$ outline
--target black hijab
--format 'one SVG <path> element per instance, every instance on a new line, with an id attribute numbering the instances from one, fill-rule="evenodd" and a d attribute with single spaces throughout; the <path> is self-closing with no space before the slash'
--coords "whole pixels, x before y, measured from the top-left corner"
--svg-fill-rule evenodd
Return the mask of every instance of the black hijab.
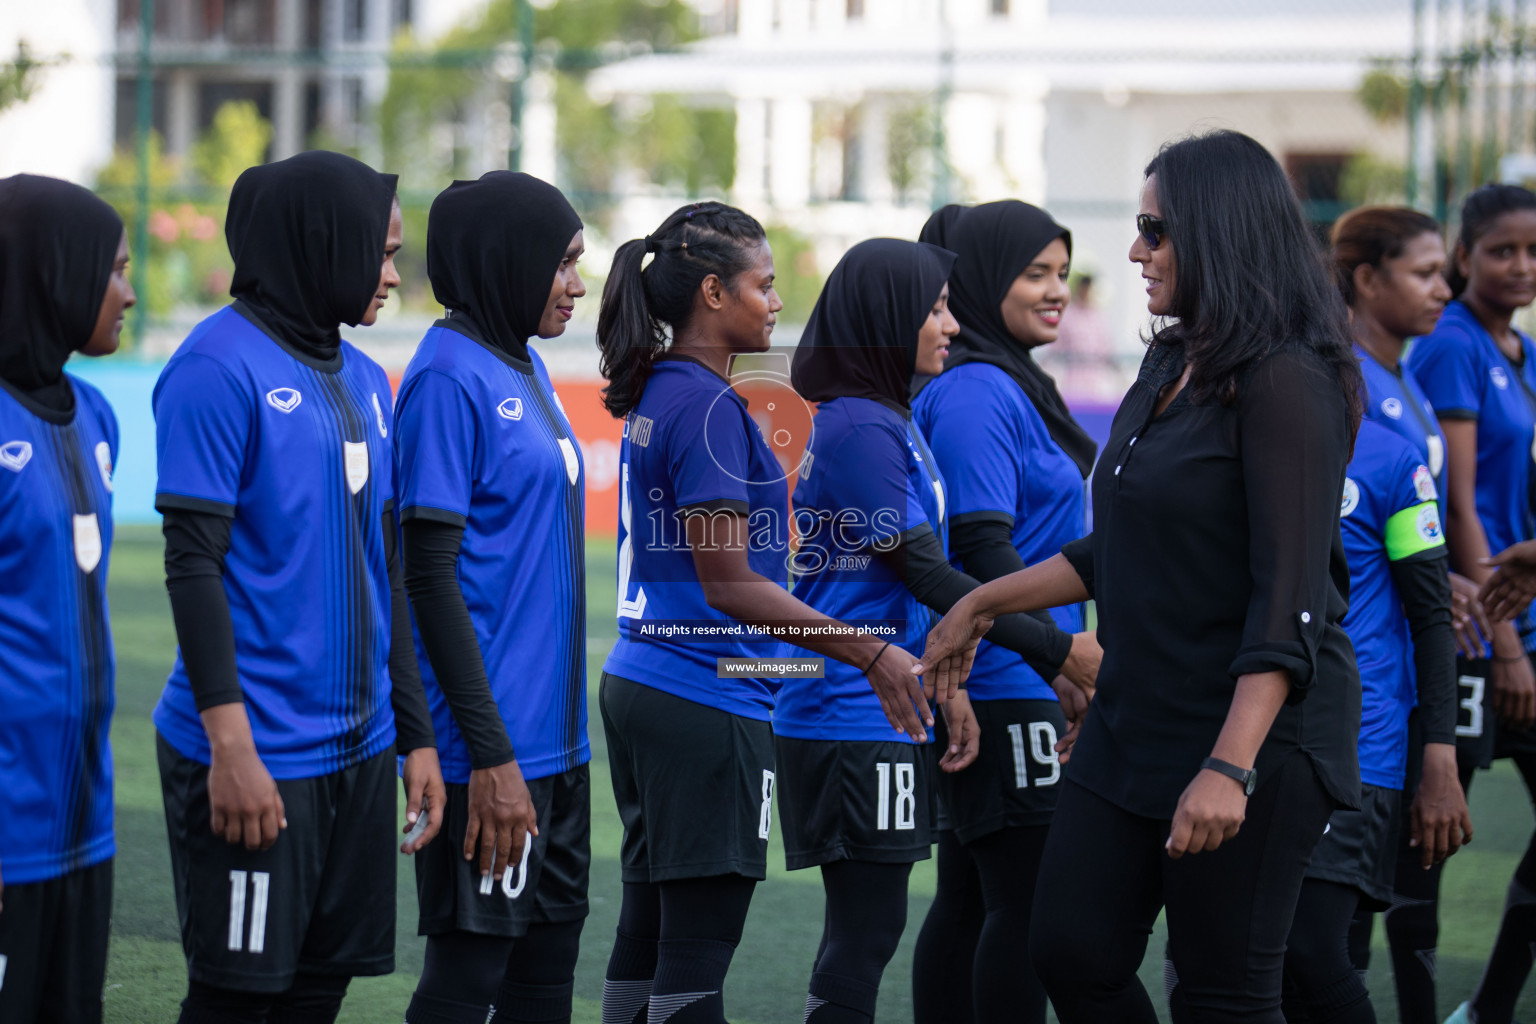
<path id="1" fill-rule="evenodd" d="M 0 379 L 38 405 L 63 413 L 73 408 L 73 393 L 62 373 L 70 354 L 89 343 L 106 293 L 124 228 L 121 219 L 109 205 L 79 185 L 48 177 L 20 174 L 0 180 Z"/>
<path id="2" fill-rule="evenodd" d="M 339 324 L 357 325 L 364 316 L 378 288 L 397 176 L 381 173 L 344 154 L 316 150 L 245 170 L 233 186 L 226 222 L 226 237 L 235 265 L 230 291 L 285 343 L 311 358 L 327 362 L 337 356 L 340 345 Z"/>
<path id="3" fill-rule="evenodd" d="M 1049 430 L 1050 436 L 1074 462 L 1085 479 L 1091 472 L 1098 446 L 1072 416 L 1053 378 L 1034 361 L 1029 349 L 1009 332 L 1001 312 L 1001 303 L 1016 279 L 1049 243 L 1060 237 L 1071 251 L 1071 233 L 1039 208 L 1014 199 L 970 207 L 948 229 L 947 238 L 957 257 L 950 278 L 950 307 L 962 330 L 951 342 L 945 369 L 971 362 L 994 364 L 1008 373 L 1027 395 Z"/>
<path id="4" fill-rule="evenodd" d="M 956 223 L 968 208 L 960 204 L 948 204 L 933 212 L 925 223 L 919 234 L 919 241 L 933 244 L 945 248 L 951 248 L 952 232 Z"/>
<path id="5" fill-rule="evenodd" d="M 558 267 L 574 235 L 584 224 L 558 188 L 528 174 L 493 170 L 475 181 L 455 181 L 434 200 L 429 216 L 427 239 L 427 272 L 437 300 L 457 318 L 466 317 L 479 331 L 479 340 L 518 359 L 528 359 L 526 343 L 537 331 Z"/>
<path id="6" fill-rule="evenodd" d="M 920 330 L 943 288 L 955 254 L 931 244 L 884 238 L 861 241 L 847 252 L 832 271 L 816 303 L 793 360 L 792 383 L 800 397 L 817 403 L 840 397 L 859 397 L 875 400 L 906 415 L 909 408 L 909 391 L 914 373 Z"/>

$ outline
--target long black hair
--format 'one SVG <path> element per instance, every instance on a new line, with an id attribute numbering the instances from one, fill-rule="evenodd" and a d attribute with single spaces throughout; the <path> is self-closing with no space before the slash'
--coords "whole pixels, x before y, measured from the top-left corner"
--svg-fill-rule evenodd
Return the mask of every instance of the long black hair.
<path id="1" fill-rule="evenodd" d="M 754 248 L 767 237 L 759 221 L 738 209 L 719 202 L 703 202 L 677 209 L 648 237 L 629 241 L 618 247 L 603 291 L 596 333 L 601 373 L 608 382 L 602 393 L 604 405 L 614 417 L 623 417 L 638 403 L 656 357 L 666 349 L 669 328 L 673 338 L 689 323 L 700 284 L 713 273 L 728 290 L 755 261 Z M 655 254 L 649 265 L 642 266 L 646 254 Z"/>
<path id="2" fill-rule="evenodd" d="M 1154 334 L 1153 344 L 1182 344 L 1193 367 L 1189 384 L 1195 397 L 1215 397 L 1227 405 L 1237 400 L 1243 377 L 1264 357 L 1285 347 L 1300 346 L 1315 352 L 1339 376 L 1354 431 L 1363 410 L 1361 371 L 1354 356 L 1346 309 L 1335 285 L 1325 254 L 1307 225 L 1291 185 L 1274 157 L 1254 139 L 1235 131 L 1221 130 L 1168 143 L 1146 167 L 1145 175 L 1153 176 L 1162 217 L 1177 257 L 1172 313 L 1179 321 Z"/>
<path id="3" fill-rule="evenodd" d="M 1519 210 L 1536 209 L 1536 194 L 1520 186 L 1495 183 L 1485 185 L 1471 192 L 1463 202 L 1460 213 L 1460 224 L 1457 242 L 1458 251 L 1448 262 L 1445 276 L 1454 298 L 1460 297 L 1470 282 L 1459 271 L 1459 253 L 1470 255 L 1478 239 L 1491 228 L 1502 215 Z"/>

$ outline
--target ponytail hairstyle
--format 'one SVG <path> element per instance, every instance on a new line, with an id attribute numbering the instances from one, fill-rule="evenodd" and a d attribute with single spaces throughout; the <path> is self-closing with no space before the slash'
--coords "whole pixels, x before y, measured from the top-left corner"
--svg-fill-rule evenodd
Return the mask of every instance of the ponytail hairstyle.
<path id="1" fill-rule="evenodd" d="M 1387 206 L 1365 206 L 1349 211 L 1336 222 L 1331 233 L 1332 255 L 1337 286 L 1346 305 L 1352 306 L 1357 298 L 1353 274 L 1361 264 L 1380 269 L 1384 261 L 1402 256 L 1408 243 L 1426 234 L 1440 235 L 1440 225 L 1432 217 L 1407 207 Z"/>
<path id="2" fill-rule="evenodd" d="M 604 405 L 615 418 L 623 418 L 639 401 L 655 360 L 667 347 L 669 334 L 674 339 L 690 322 L 701 282 L 715 274 L 727 290 L 733 289 L 737 278 L 755 264 L 755 246 L 767 238 L 761 223 L 737 208 L 713 201 L 692 204 L 676 210 L 650 235 L 624 243 L 617 250 L 602 295 L 596 333 L 600 356 L 600 371 L 608 383 L 602 393 Z M 646 254 L 654 254 L 650 264 L 643 265 Z"/>
<path id="3" fill-rule="evenodd" d="M 1459 253 L 1471 254 L 1478 239 L 1489 230 L 1502 215 L 1519 210 L 1536 209 L 1536 195 L 1521 186 L 1494 183 L 1485 185 L 1471 192 L 1463 202 L 1460 215 L 1460 228 L 1457 240 L 1457 251 L 1448 262 L 1446 276 L 1453 298 L 1459 298 L 1469 284 L 1459 270 Z"/>

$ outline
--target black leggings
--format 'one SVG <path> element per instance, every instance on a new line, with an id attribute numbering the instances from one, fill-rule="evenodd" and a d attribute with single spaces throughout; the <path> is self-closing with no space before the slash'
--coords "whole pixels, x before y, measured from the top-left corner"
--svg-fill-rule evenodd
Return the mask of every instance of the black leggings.
<path id="1" fill-rule="evenodd" d="M 1013 1020 L 1023 1024 L 1045 1024 L 1047 997 L 1030 961 L 1028 944 L 1037 878 L 1048 834 L 1048 826 L 1006 828 L 973 841 L 968 847 L 977 862 L 986 912 L 985 921 L 976 950 L 972 984 L 977 1021 Z"/>
<path id="2" fill-rule="evenodd" d="M 821 866 L 826 902 L 824 929 L 811 977 L 806 1016 L 806 1024 L 863 1024 L 872 1020 L 883 970 L 895 953 L 905 926 L 907 906 L 907 885 L 911 867 L 910 863 L 876 863 L 860 861 L 836 861 Z"/>
<path id="3" fill-rule="evenodd" d="M 1240 833 L 1216 851 L 1171 859 L 1164 850 L 1172 822 L 1134 816 L 1066 778 L 1042 857 L 1030 935 L 1031 957 L 1062 1024 L 1114 1021 L 1118 1024 L 1155 1024 L 1158 1015 L 1136 974 L 1159 910 L 1166 904 L 1170 957 L 1179 979 L 1173 1019 L 1181 1024 L 1213 1024 L 1231 1021 L 1281 1023 L 1281 979 L 1285 945 L 1305 869 L 1334 807 L 1304 753 L 1288 756 L 1249 799 Z"/>
<path id="4" fill-rule="evenodd" d="M 970 851 L 960 843 L 951 829 L 938 833 L 936 857 L 937 881 L 935 895 L 915 943 L 912 974 L 914 1024 L 975 1024 L 977 1019 L 972 999 L 973 971 L 977 946 L 986 916 L 979 872 Z"/>
<path id="5" fill-rule="evenodd" d="M 1351 926 L 1361 895 L 1353 886 L 1307 877 L 1303 882 L 1287 944 L 1284 967 L 1284 1013 L 1287 1024 L 1375 1024 L 1376 1018 L 1365 983 L 1352 961 L 1349 947 Z"/>
<path id="6" fill-rule="evenodd" d="M 351 977 L 308 974 L 300 972 L 286 992 L 278 994 L 255 993 L 226 989 L 191 981 L 178 1018 L 179 1024 L 331 1024 L 337 1017 Z"/>

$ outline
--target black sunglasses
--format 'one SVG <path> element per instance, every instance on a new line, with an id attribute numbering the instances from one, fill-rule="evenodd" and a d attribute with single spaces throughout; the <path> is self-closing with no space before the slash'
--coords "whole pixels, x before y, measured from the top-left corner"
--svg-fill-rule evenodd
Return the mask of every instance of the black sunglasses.
<path id="1" fill-rule="evenodd" d="M 1136 218 L 1136 226 L 1141 238 L 1150 250 L 1156 250 L 1161 243 L 1167 232 L 1165 223 L 1161 218 L 1148 214 L 1139 214 Z"/>

